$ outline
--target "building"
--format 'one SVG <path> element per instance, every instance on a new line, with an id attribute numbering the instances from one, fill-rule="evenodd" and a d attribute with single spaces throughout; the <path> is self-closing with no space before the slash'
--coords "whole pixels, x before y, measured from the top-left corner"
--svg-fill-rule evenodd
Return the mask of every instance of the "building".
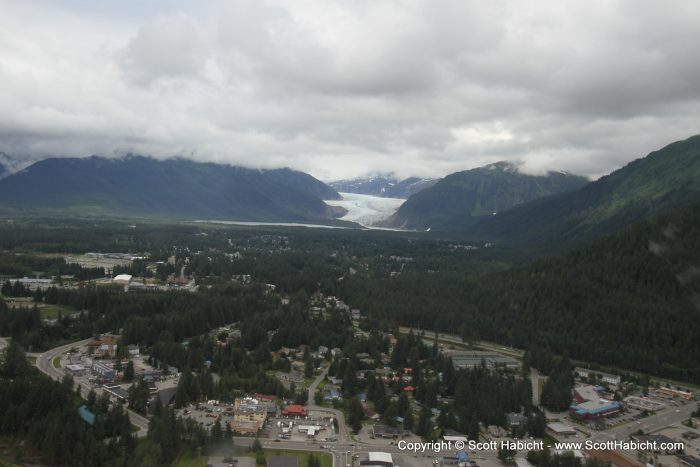
<path id="1" fill-rule="evenodd" d="M 588 378 L 595 377 L 601 382 L 607 383 L 613 385 L 619 385 L 621 382 L 621 378 L 619 375 L 615 375 L 608 373 L 601 372 L 579 367 L 574 369 L 580 378 Z"/>
<path id="2" fill-rule="evenodd" d="M 101 377 L 107 380 L 114 380 L 116 377 L 116 370 L 113 368 L 102 363 L 94 362 L 91 367 L 92 373 Z"/>
<path id="3" fill-rule="evenodd" d="M 376 438 L 394 439 L 399 437 L 403 435 L 403 430 L 396 428 L 384 425 L 373 425 L 372 430 L 372 435 Z"/>
<path id="4" fill-rule="evenodd" d="M 547 428 L 553 435 L 557 436 L 571 436 L 576 434 L 575 428 L 569 425 L 563 424 L 558 422 L 555 422 L 547 424 Z"/>
<path id="5" fill-rule="evenodd" d="M 453 364 L 456 369 L 462 369 L 467 368 L 469 369 L 478 367 L 483 364 L 488 368 L 492 369 L 500 367 L 512 369 L 520 369 L 521 363 L 514 358 L 488 351 L 445 351 L 446 354 L 451 357 Z"/>
<path id="6" fill-rule="evenodd" d="M 672 446 L 676 441 L 672 439 L 665 435 L 656 434 L 650 435 L 644 435 L 632 434 L 630 436 L 632 440 L 642 443 L 648 443 L 651 445 L 660 447 L 661 445 Z M 669 454 L 671 450 L 666 449 L 664 453 Z M 660 453 L 662 451 L 658 450 L 654 452 Z M 680 451 L 675 451 L 675 453 L 680 453 Z"/>
<path id="7" fill-rule="evenodd" d="M 700 459 L 697 458 L 693 456 L 681 454 L 682 455 L 677 455 L 677 457 L 680 463 L 681 464 L 688 467 L 700 467 Z"/>
<path id="8" fill-rule="evenodd" d="M 124 285 L 128 285 L 131 281 L 132 280 L 132 276 L 128 274 L 119 274 L 113 278 L 112 282 Z"/>
<path id="9" fill-rule="evenodd" d="M 581 420 L 592 420 L 612 416 L 620 413 L 623 407 L 622 403 L 617 401 L 610 401 L 603 399 L 592 401 L 588 401 L 578 404 L 572 404 L 569 409 L 569 414 L 574 418 Z"/>
<path id="10" fill-rule="evenodd" d="M 69 364 L 65 366 L 67 367 L 66 368 L 71 375 L 76 376 L 82 376 L 86 374 L 88 369 L 84 366 L 80 364 Z"/>
<path id="11" fill-rule="evenodd" d="M 177 387 L 168 387 L 157 391 L 157 396 L 160 400 L 163 406 L 167 406 L 171 404 L 174 400 L 177 392 Z"/>
<path id="12" fill-rule="evenodd" d="M 129 396 L 128 391 L 122 387 L 117 385 L 112 386 L 104 386 L 104 391 L 110 395 L 118 400 L 123 401 L 127 401 Z"/>
<path id="13" fill-rule="evenodd" d="M 360 465 L 364 466 L 383 467 L 394 467 L 393 459 L 391 453 L 379 452 L 368 452 L 368 459 L 366 460 L 360 461 Z"/>
<path id="14" fill-rule="evenodd" d="M 680 398 L 686 400 L 692 400 L 695 398 L 691 392 L 670 388 L 664 387 L 660 387 L 655 392 L 659 395 L 665 397 Z"/>
<path id="15" fill-rule="evenodd" d="M 138 357 L 140 354 L 140 349 L 138 345 L 136 345 L 130 344 L 132 345 L 128 345 L 128 354 L 133 357 Z"/>
<path id="16" fill-rule="evenodd" d="M 525 415 L 518 413 L 508 413 L 507 416 L 507 421 L 508 425 L 512 428 L 522 428 L 527 426 L 528 419 Z"/>
<path id="17" fill-rule="evenodd" d="M 262 403 L 257 399 L 247 397 L 243 398 L 237 398 L 234 402 L 234 415 L 231 424 L 231 428 L 234 432 L 244 434 L 255 434 L 262 428 L 267 417 L 267 405 Z"/>
<path id="18" fill-rule="evenodd" d="M 665 404 L 653 400 L 645 397 L 631 396 L 627 396 L 624 400 L 626 406 L 632 408 L 644 411 L 652 412 L 656 412 L 660 410 L 665 407 Z"/>
<path id="19" fill-rule="evenodd" d="M 83 405 L 78 408 L 79 415 L 85 422 L 91 425 L 95 424 L 96 417 L 94 413 L 85 405 Z"/>
<path id="20" fill-rule="evenodd" d="M 299 467 L 298 457 L 288 456 L 274 456 L 267 459 L 267 467 Z"/>
<path id="21" fill-rule="evenodd" d="M 115 357 L 117 349 L 117 337 L 109 335 L 105 335 L 98 339 L 93 340 L 87 344 L 88 353 L 96 357 L 108 357 L 112 358 Z"/>
<path id="22" fill-rule="evenodd" d="M 297 428 L 300 433 L 307 433 L 307 438 L 312 439 L 316 436 L 315 435 L 323 429 L 321 426 L 315 425 L 299 425 Z"/>
<path id="23" fill-rule="evenodd" d="M 288 417 L 300 418 L 304 418 L 308 416 L 306 409 L 301 405 L 295 404 L 291 404 L 281 411 L 282 415 Z"/>
<path id="24" fill-rule="evenodd" d="M 576 403 L 580 403 L 597 400 L 601 399 L 604 390 L 601 386 L 585 385 L 578 385 L 573 390 L 573 399 Z"/>

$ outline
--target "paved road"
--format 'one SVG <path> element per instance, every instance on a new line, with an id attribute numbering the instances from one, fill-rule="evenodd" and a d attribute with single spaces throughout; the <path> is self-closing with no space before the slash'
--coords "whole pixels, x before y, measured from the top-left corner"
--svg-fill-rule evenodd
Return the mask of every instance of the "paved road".
<path id="1" fill-rule="evenodd" d="M 673 425 L 677 425 L 689 418 L 691 413 L 696 409 L 696 403 L 689 403 L 670 410 L 665 410 L 640 420 L 629 423 L 616 427 L 611 428 L 603 432 L 594 432 L 592 439 L 596 441 L 623 440 L 628 440 L 630 435 L 641 429 L 647 434 L 656 432 Z"/>
<path id="2" fill-rule="evenodd" d="M 344 413 L 342 411 L 335 409 L 316 405 L 315 402 L 314 397 L 316 390 L 321 382 L 327 375 L 329 367 L 327 365 L 321 372 L 314 381 L 308 388 L 308 402 L 307 407 L 309 411 L 320 411 L 330 413 L 338 420 L 338 443 L 344 443 L 349 440 L 347 428 L 344 417 Z"/>
<path id="3" fill-rule="evenodd" d="M 72 348 L 87 344 L 93 339 L 87 339 L 75 342 L 54 348 L 40 354 L 27 354 L 36 357 L 36 365 L 39 370 L 55 380 L 61 381 L 65 374 L 63 368 L 55 368 L 53 365 L 53 359 L 68 351 Z M 129 409 L 126 409 L 132 424 L 140 429 L 136 434 L 139 438 L 146 436 L 148 428 L 148 419 Z M 81 392 L 84 398 L 89 392 L 89 388 L 81 385 Z M 95 391 L 98 395 L 102 392 L 100 388 L 95 388 Z"/>

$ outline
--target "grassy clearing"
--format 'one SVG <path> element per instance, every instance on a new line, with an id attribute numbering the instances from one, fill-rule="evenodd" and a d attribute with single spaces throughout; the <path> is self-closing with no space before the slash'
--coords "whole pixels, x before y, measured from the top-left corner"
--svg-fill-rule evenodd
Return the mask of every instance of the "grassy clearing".
<path id="1" fill-rule="evenodd" d="M 188 454 L 181 454 L 172 462 L 172 467 L 205 467 L 208 459 L 208 457 L 204 456 L 192 456 Z"/>
<path id="2" fill-rule="evenodd" d="M 304 467 L 308 465 L 308 459 L 310 454 L 312 454 L 320 460 L 320 467 L 332 467 L 332 458 L 330 454 L 322 452 L 313 452 L 292 450 L 274 449 L 264 449 L 266 458 L 273 456 L 288 456 L 297 457 L 299 462 L 299 467 Z"/>
<path id="3" fill-rule="evenodd" d="M 55 318 L 61 313 L 64 315 L 74 312 L 76 309 L 67 306 L 59 305 L 49 305 L 39 308 L 39 310 L 41 319 Z"/>
<path id="4" fill-rule="evenodd" d="M 61 356 L 59 355 L 53 359 L 53 364 L 54 368 L 61 368 L 60 359 L 61 361 Z"/>

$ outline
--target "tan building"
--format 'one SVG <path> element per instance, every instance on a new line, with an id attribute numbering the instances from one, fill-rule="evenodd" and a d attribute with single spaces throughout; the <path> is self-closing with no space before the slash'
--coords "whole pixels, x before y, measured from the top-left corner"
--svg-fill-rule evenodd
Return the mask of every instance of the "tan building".
<path id="1" fill-rule="evenodd" d="M 253 398 L 245 397 L 247 398 L 237 398 L 234 403 L 234 416 L 230 426 L 233 432 L 244 434 L 254 434 L 261 430 L 267 417 L 267 405 Z"/>

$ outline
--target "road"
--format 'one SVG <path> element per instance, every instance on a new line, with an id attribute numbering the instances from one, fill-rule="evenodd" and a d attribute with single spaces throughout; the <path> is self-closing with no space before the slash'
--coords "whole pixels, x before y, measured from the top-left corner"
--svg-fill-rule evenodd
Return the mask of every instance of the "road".
<path id="1" fill-rule="evenodd" d="M 73 348 L 84 345 L 91 341 L 91 338 L 56 347 L 40 354 L 27 354 L 36 357 L 36 366 L 39 370 L 55 380 L 61 381 L 65 374 L 63 368 L 55 368 L 53 365 L 53 360 Z M 131 423 L 139 429 L 136 434 L 139 438 L 146 436 L 148 428 L 148 419 L 129 409 L 126 409 L 130 419 Z M 89 388 L 81 385 L 81 392 L 84 398 L 89 392 Z M 95 388 L 95 391 L 99 396 L 102 392 L 100 388 Z"/>
<path id="2" fill-rule="evenodd" d="M 348 464 L 352 464 L 352 457 L 356 444 L 349 439 L 347 428 L 344 417 L 344 413 L 340 410 L 316 405 L 314 396 L 318 387 L 328 373 L 329 367 L 327 365 L 315 379 L 308 389 L 308 400 L 307 409 L 310 411 L 331 413 L 338 422 L 338 441 L 334 443 L 330 443 L 331 449 L 328 450 L 333 456 L 333 463 L 334 467 L 341 467 Z M 316 447 L 313 443 L 304 442 L 302 450 Z M 300 442 L 291 442 L 297 446 L 296 449 L 300 449 Z M 272 441 L 272 444 L 279 446 L 280 443 Z M 346 444 L 350 441 L 352 444 Z"/>
<path id="3" fill-rule="evenodd" d="M 697 406 L 695 403 L 689 403 L 672 410 L 664 410 L 654 415 L 616 427 L 611 428 L 603 432 L 595 432 L 592 436 L 593 441 L 628 440 L 630 435 L 641 429 L 647 434 L 653 433 L 673 425 L 679 424 L 683 421 L 688 419 Z"/>

